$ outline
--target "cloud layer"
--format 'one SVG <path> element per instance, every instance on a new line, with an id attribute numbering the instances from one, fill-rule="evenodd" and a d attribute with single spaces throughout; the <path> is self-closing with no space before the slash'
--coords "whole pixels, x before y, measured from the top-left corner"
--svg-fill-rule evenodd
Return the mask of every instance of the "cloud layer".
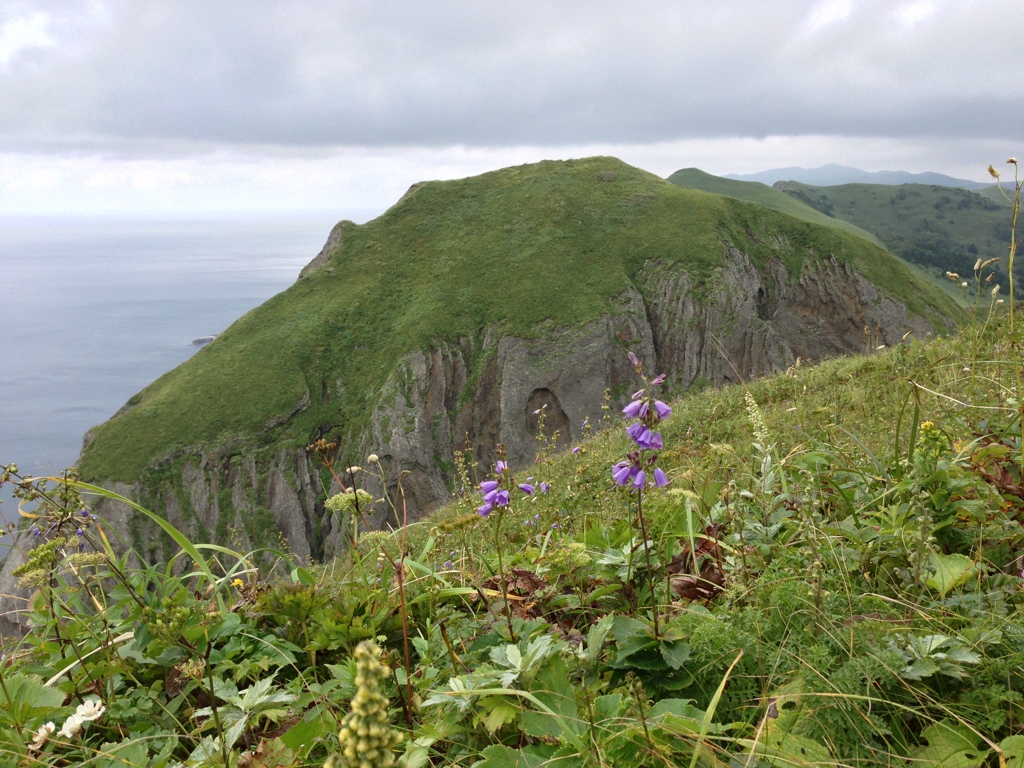
<path id="1" fill-rule="evenodd" d="M 312 2 L 173 0 L 72 2 L 8 0 L 0 12 L 0 154 L 38 165 L 42 158 L 96 156 L 109 163 L 179 163 L 178 184 L 186 184 L 187 162 L 228 153 L 280 165 L 284 157 L 308 164 L 314 157 L 389 156 L 400 159 L 421 148 L 464 148 L 498 158 L 518 147 L 571 151 L 573 147 L 664 147 L 687 142 L 721 147 L 782 137 L 833 137 L 837 147 L 873 141 L 876 147 L 962 145 L 972 164 L 980 146 L 1002 146 L 1017 136 L 1024 111 L 1024 59 L 1012 33 L 1020 26 L 1016 0 L 812 0 L 768 3 L 758 0 L 696 0 L 684 3 L 563 0 L 559 2 Z M 775 164 L 814 164 L 787 155 Z M 936 157 L 935 170 L 953 170 L 946 159 Z M 890 166 L 908 167 L 896 156 Z"/>

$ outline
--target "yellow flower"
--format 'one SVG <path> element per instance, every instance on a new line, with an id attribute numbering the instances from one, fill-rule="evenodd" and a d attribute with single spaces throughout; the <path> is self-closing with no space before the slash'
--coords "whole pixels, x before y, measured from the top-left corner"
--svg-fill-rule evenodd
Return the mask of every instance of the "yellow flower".
<path id="1" fill-rule="evenodd" d="M 235 588 L 240 588 L 244 586 L 244 582 L 241 579 L 237 578 L 232 581 L 232 586 L 237 587 Z"/>

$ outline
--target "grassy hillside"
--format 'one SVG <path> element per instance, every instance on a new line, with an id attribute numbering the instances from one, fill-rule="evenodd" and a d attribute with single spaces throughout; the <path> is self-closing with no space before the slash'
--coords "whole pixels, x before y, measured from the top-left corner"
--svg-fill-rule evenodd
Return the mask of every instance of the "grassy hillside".
<path id="1" fill-rule="evenodd" d="M 465 459 L 466 491 L 456 503 L 408 529 L 389 533 L 349 528 L 354 547 L 338 561 L 306 568 L 287 563 L 280 574 L 257 573 L 249 557 L 222 549 L 204 553 L 183 542 L 198 567 L 129 569 L 108 551 L 97 520 L 83 515 L 78 485 L 53 488 L 36 510 L 44 544 L 23 573 L 42 589 L 29 636 L 4 642 L 6 695 L 0 701 L 0 753 L 10 758 L 45 765 L 257 765 L 320 768 L 328 756 L 356 743 L 349 732 L 363 724 L 362 753 L 376 746 L 404 755 L 402 765 L 486 768 L 810 766 L 1012 768 L 1024 758 L 1020 708 L 1024 691 L 1024 594 L 1020 575 L 1024 538 L 1024 466 L 1021 461 L 1020 330 L 1013 338 L 998 305 L 960 335 L 802 367 L 757 382 L 688 395 L 647 409 L 647 419 L 663 438 L 663 449 L 643 449 L 642 465 L 666 473 L 667 486 L 617 487 L 611 469 L 639 448 L 615 413 L 570 452 L 552 454 L 543 435 L 538 463 L 502 471 Z M 509 492 L 509 503 L 480 514 L 486 477 Z M 82 712 L 90 717 L 73 739 L 53 732 Z M 658 397 L 652 371 L 646 371 L 637 398 Z M 334 498 L 337 510 L 352 512 L 351 492 Z M 378 645 L 393 674 L 372 665 Z M 369 458 L 360 472 L 381 471 Z"/>
<path id="2" fill-rule="evenodd" d="M 693 278 L 696 299 L 723 259 L 723 243 L 733 243 L 759 266 L 780 258 L 795 276 L 810 253 L 834 255 L 877 283 L 881 291 L 924 316 L 950 304 L 935 289 L 920 285 L 899 261 L 864 240 L 752 204 L 682 188 L 610 157 L 520 166 L 464 180 L 418 184 L 399 203 L 373 222 L 345 227 L 342 243 L 328 265 L 301 278 L 290 288 L 244 316 L 207 347 L 133 397 L 121 413 L 96 429 L 79 465 L 85 477 L 130 481 L 138 478 L 159 458 L 195 448 L 216 449 L 223 456 L 307 444 L 326 427 L 334 434 L 360 435 L 376 396 L 401 354 L 441 339 L 473 338 L 488 329 L 528 337 L 600 316 L 649 259 L 682 266 Z"/>
<path id="3" fill-rule="evenodd" d="M 952 271 L 964 276 L 970 276 L 977 259 L 1001 258 L 1005 262 L 1009 244 L 1009 204 L 1000 197 L 946 187 L 914 184 L 896 187 L 866 184 L 853 184 L 825 187 L 815 187 L 795 182 L 787 182 L 780 187 L 785 193 L 823 213 L 871 231 L 895 254 L 912 263 L 931 267 L 941 272 Z"/>
<path id="4" fill-rule="evenodd" d="M 668 181 L 681 187 L 700 190 L 762 205 L 803 220 L 824 226 L 837 228 L 884 247 L 874 234 L 841 219 L 835 218 L 773 187 L 757 182 L 733 180 L 712 175 L 695 168 L 678 170 L 668 177 Z"/>

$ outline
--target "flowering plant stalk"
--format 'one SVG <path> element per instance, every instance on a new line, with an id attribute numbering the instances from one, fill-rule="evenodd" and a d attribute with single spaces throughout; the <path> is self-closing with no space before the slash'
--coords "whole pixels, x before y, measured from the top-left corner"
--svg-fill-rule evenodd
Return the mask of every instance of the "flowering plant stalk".
<path id="1" fill-rule="evenodd" d="M 650 548 L 643 510 L 643 494 L 648 486 L 663 487 L 669 484 L 666 474 L 657 464 L 660 450 L 664 447 L 661 432 L 654 431 L 659 422 L 671 415 L 673 409 L 653 396 L 653 389 L 664 383 L 666 377 L 663 373 L 650 382 L 645 376 L 641 362 L 633 352 L 628 353 L 637 375 L 644 381 L 644 387 L 633 394 L 631 401 L 623 410 L 623 414 L 628 418 L 637 420 L 625 430 L 636 447 L 626 455 L 626 459 L 612 466 L 612 478 L 617 486 L 626 487 L 635 495 L 637 516 L 642 536 L 652 605 L 654 634 L 660 638 L 657 600 L 655 594 L 655 581 L 650 558 Z"/>
<path id="2" fill-rule="evenodd" d="M 480 483 L 480 491 L 483 496 L 483 504 L 478 507 L 478 515 L 486 518 L 496 511 L 494 528 L 495 538 L 495 545 L 498 561 L 498 581 L 503 600 L 504 611 L 511 641 L 516 644 L 517 640 L 513 627 L 507 584 L 503 562 L 503 552 L 501 534 L 501 525 L 506 511 L 511 501 L 511 493 L 514 486 L 525 494 L 532 495 L 535 489 L 534 485 L 527 483 L 516 484 L 507 464 L 503 458 L 496 461 L 493 477 Z M 504 456 L 502 446 L 499 446 L 499 455 Z"/>

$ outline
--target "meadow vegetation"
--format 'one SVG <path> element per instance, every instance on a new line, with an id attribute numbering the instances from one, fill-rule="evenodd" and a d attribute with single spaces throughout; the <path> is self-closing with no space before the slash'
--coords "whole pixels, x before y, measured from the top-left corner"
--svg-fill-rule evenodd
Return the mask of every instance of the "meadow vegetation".
<path id="1" fill-rule="evenodd" d="M 6 467 L 0 480 L 14 484 L 38 544 L 18 575 L 35 591 L 28 635 L 6 641 L 0 669 L 0 749 L 4 764 L 34 766 L 366 766 L 586 767 L 635 766 L 1021 766 L 1024 762 L 1024 481 L 1021 432 L 1022 329 L 1014 308 L 991 292 L 979 262 L 974 317 L 956 336 L 908 342 L 719 390 L 692 392 L 668 404 L 657 399 L 658 378 L 637 361 L 637 392 L 622 416 L 610 410 L 570 452 L 554 453 L 556 437 L 540 428 L 538 461 L 530 467 L 478 466 L 467 453 L 455 456 L 461 479 L 455 502 L 429 519 L 392 532 L 368 531 L 361 523 L 373 503 L 402 510 L 401 497 L 377 500 L 359 492 L 360 479 L 381 469 L 375 455 L 347 468 L 325 440 L 308 449 L 346 489 L 327 501 L 349 524 L 350 551 L 332 563 L 302 566 L 280 551 L 273 570 L 255 567 L 263 555 L 190 542 L 158 515 L 139 508 L 175 539 L 182 552 L 162 566 L 144 566 L 112 544 L 113 532 L 89 510 L 93 500 L 114 495 L 75 477 L 29 479 Z"/>

